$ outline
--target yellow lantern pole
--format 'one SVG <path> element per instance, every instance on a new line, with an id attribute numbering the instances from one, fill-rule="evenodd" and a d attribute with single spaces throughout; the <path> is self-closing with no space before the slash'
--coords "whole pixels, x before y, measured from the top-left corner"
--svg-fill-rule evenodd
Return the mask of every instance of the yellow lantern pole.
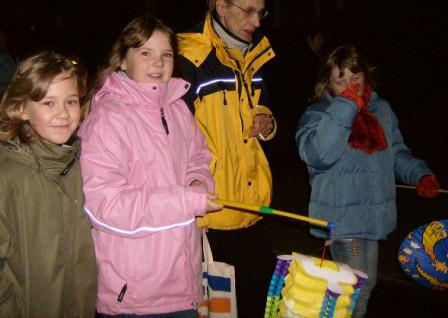
<path id="1" fill-rule="evenodd" d="M 329 228 L 330 230 L 333 228 L 334 224 L 331 222 L 319 219 L 304 216 L 293 213 L 277 210 L 273 209 L 269 207 L 252 205 L 243 203 L 228 201 L 227 200 L 215 199 L 216 202 L 227 207 L 237 208 L 238 209 L 251 211 L 258 212 L 262 214 L 274 215 L 278 215 L 306 222 L 323 227 Z"/>

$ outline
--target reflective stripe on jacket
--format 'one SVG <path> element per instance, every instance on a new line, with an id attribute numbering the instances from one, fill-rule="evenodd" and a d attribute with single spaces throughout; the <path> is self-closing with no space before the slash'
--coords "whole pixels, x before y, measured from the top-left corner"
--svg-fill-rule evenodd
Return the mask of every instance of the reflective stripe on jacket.
<path id="1" fill-rule="evenodd" d="M 98 311 L 110 315 L 129 313 L 141 315 L 172 312 L 196 308 L 202 299 L 201 286 L 202 278 L 200 233 L 195 223 L 195 217 L 205 214 L 206 194 L 189 186 L 193 180 L 200 180 L 209 191 L 213 192 L 213 181 L 208 168 L 211 157 L 205 139 L 196 124 L 194 118 L 181 98 L 189 88 L 189 84 L 181 79 L 172 78 L 167 84 L 137 83 L 121 73 L 112 73 L 95 96 L 92 105 L 92 111 L 84 122 L 79 133 L 83 140 L 82 169 L 86 199 L 86 210 L 94 226 L 93 231 L 99 269 Z M 116 300 L 126 284 L 126 289 L 121 301 Z"/>
<path id="2" fill-rule="evenodd" d="M 271 200 L 272 177 L 267 159 L 257 138 L 248 136 L 256 114 L 272 114 L 266 106 L 267 95 L 260 68 L 275 55 L 267 38 L 256 32 L 254 39 L 254 44 L 244 57 L 234 58 L 213 29 L 211 16 L 209 13 L 204 22 L 191 32 L 178 34 L 180 54 L 182 57 L 184 76 L 192 85 L 187 97 L 188 102 L 202 131 L 205 135 L 212 154 L 211 171 L 215 181 L 215 191 L 221 199 L 257 205 L 269 205 Z M 260 217 L 255 214 L 246 213 L 225 207 L 223 210 L 205 215 L 198 223 L 214 229 L 234 229 L 246 227 L 255 223 Z M 271 139 L 275 131 L 265 139 Z"/>
<path id="3" fill-rule="evenodd" d="M 328 94 L 308 108 L 300 120 L 296 134 L 297 147 L 301 158 L 307 165 L 312 189 L 309 207 L 309 216 L 335 222 L 333 238 L 360 238 L 376 240 L 385 238 L 396 226 L 396 198 L 395 179 L 407 184 L 415 185 L 422 176 L 432 174 L 426 163 L 413 157 L 410 150 L 404 143 L 398 125 L 397 118 L 388 103 L 373 92 L 368 106 L 378 119 L 384 130 L 388 145 L 386 149 L 369 155 L 359 149 L 354 149 L 349 146 L 348 141 L 354 116 L 359 108 L 351 101 L 342 97 L 332 97 Z M 316 229 L 311 231 L 318 236 L 326 237 L 328 233 Z"/>

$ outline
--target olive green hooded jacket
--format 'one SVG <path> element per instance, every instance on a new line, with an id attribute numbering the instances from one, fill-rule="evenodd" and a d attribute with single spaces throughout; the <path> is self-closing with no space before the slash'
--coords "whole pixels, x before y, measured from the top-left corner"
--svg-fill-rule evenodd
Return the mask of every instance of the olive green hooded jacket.
<path id="1" fill-rule="evenodd" d="M 0 143 L 0 317 L 31 317 L 35 318 L 70 317 L 94 317 L 96 298 L 96 269 L 94 249 L 90 231 L 91 226 L 87 218 L 83 213 L 83 198 L 80 169 L 78 160 L 79 146 L 57 146 L 38 141 L 32 144 L 21 144 L 16 140 Z"/>

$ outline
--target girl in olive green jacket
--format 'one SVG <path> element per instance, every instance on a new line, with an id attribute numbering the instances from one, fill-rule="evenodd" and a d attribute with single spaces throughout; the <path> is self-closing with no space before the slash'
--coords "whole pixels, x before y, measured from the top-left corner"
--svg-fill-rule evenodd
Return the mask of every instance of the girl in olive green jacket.
<path id="1" fill-rule="evenodd" d="M 0 110 L 0 317 L 93 317 L 95 313 L 96 293 L 96 265 L 89 221 L 83 214 L 83 198 L 79 162 L 79 142 L 72 137 L 78 127 L 82 110 L 80 100 L 85 84 L 85 74 L 79 65 L 60 55 L 50 52 L 43 52 L 30 57 L 19 65 L 1 101 Z"/>

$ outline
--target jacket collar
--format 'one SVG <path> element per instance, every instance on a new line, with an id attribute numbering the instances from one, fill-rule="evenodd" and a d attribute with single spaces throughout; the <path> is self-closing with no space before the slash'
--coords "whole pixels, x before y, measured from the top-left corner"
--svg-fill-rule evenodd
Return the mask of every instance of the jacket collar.
<path id="1" fill-rule="evenodd" d="M 214 25 L 213 21 L 219 21 L 213 18 L 213 13 L 209 12 L 206 17 L 205 20 L 203 34 L 207 37 L 211 38 L 212 42 L 216 46 L 227 46 L 225 42 L 219 35 L 212 25 Z M 259 29 L 256 29 L 253 35 L 253 40 L 250 44 L 249 52 L 255 47 L 264 39 L 266 39 L 263 34 Z M 232 34 L 228 31 L 220 24 L 226 33 L 230 35 L 236 41 L 245 42 Z"/>
<path id="2" fill-rule="evenodd" d="M 73 139 L 72 144 L 68 145 L 56 145 L 47 143 L 40 138 L 38 138 L 36 142 L 29 144 L 24 144 L 20 142 L 18 138 L 7 142 L 8 151 L 17 153 L 22 155 L 17 157 L 17 161 L 29 166 L 36 170 L 40 170 L 51 176 L 58 176 L 67 173 L 76 160 L 79 159 L 80 151 L 80 141 L 77 137 Z"/>
<path id="3" fill-rule="evenodd" d="M 204 29 L 204 34 L 208 33 L 215 48 L 217 47 L 216 54 L 221 63 L 233 69 L 237 69 L 241 67 L 241 71 L 245 73 L 247 68 L 250 66 L 254 69 L 253 73 L 269 60 L 275 56 L 267 38 L 257 29 L 254 34 L 254 39 L 250 48 L 244 56 L 242 61 L 240 61 L 240 66 L 238 66 L 235 58 L 231 54 L 230 50 L 227 49 L 227 44 L 219 36 L 213 28 L 212 16 L 210 12 L 206 17 L 206 21 Z"/>
<path id="4" fill-rule="evenodd" d="M 230 32 L 218 19 L 215 10 L 212 14 L 212 25 L 214 30 L 217 34 L 219 38 L 221 38 L 228 48 L 237 48 L 244 55 L 247 51 L 252 46 L 252 42 L 245 41 L 239 38 Z"/>
<path id="5" fill-rule="evenodd" d="M 199 30 L 197 29 L 193 31 L 178 34 L 179 44 L 179 54 L 191 61 L 197 68 L 202 64 L 213 49 L 214 47 L 219 51 L 227 46 L 226 45 L 213 28 L 213 21 L 212 14 L 210 11 L 206 16 Z M 275 56 L 268 40 L 258 28 L 254 33 L 252 45 L 246 55 L 247 60 L 249 61 L 255 58 L 259 55 L 269 51 L 270 54 L 264 58 L 262 63 L 264 63 Z"/>
<path id="6" fill-rule="evenodd" d="M 141 103 L 145 104 L 161 106 L 167 105 L 181 98 L 188 91 L 190 84 L 182 79 L 178 78 L 172 78 L 166 83 L 139 83 L 132 80 L 123 72 L 114 72 L 109 75 L 102 87 L 94 97 L 94 102 L 107 95 L 117 96 L 120 98 L 120 102 L 140 105 Z"/>

